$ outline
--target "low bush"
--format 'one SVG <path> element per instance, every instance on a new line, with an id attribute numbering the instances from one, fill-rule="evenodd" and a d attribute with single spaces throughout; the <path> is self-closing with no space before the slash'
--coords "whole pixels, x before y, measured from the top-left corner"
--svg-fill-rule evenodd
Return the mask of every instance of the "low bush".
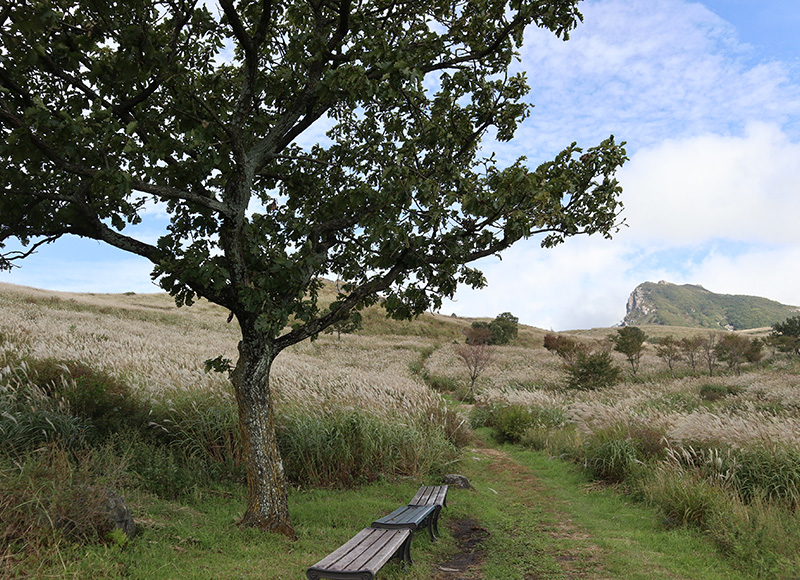
<path id="1" fill-rule="evenodd" d="M 641 464 L 636 444 L 629 438 L 624 430 L 613 429 L 598 433 L 584 442 L 583 457 L 584 465 L 595 478 L 612 483 L 621 483 L 627 480 L 633 473 L 637 466 Z"/>
<path id="2" fill-rule="evenodd" d="M 611 386 L 620 381 L 621 371 L 614 363 L 610 354 L 604 350 L 591 353 L 579 353 L 575 363 L 566 367 L 568 375 L 568 387 L 577 390 L 596 390 Z"/>
<path id="3" fill-rule="evenodd" d="M 535 430 L 554 431 L 564 427 L 567 423 L 567 418 L 563 410 L 559 408 L 534 405 L 510 404 L 494 404 L 492 405 L 478 405 L 473 408 L 470 415 L 470 424 L 472 428 L 489 427 L 493 429 L 497 438 L 502 442 L 520 443 L 529 431 Z"/>
<path id="4" fill-rule="evenodd" d="M 517 443 L 521 441 L 526 432 L 536 424 L 536 420 L 533 414 L 527 406 L 513 404 L 509 405 L 497 406 L 493 411 L 492 425 L 500 441 L 505 442 Z"/>
<path id="5" fill-rule="evenodd" d="M 127 480 L 123 463 L 110 457 L 102 451 L 83 451 L 77 454 L 69 451 L 60 445 L 52 444 L 14 459 L 0 456 L 0 539 L 0 562 L 22 560 L 28 557 L 44 560 L 52 557 L 54 548 L 65 542 L 82 544 L 111 541 L 112 525 L 104 508 L 105 489 L 119 489 Z"/>

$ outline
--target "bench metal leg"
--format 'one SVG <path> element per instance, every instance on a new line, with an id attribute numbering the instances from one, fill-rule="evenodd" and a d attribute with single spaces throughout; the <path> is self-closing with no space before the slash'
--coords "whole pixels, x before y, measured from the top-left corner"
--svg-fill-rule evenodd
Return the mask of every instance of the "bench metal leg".
<path id="1" fill-rule="evenodd" d="M 413 561 L 411 557 L 411 544 L 413 537 L 413 533 L 408 536 L 402 547 L 403 553 L 403 561 L 404 567 L 408 566 L 413 564 Z"/>
<path id="2" fill-rule="evenodd" d="M 433 532 L 436 537 L 440 537 L 440 533 L 438 527 L 438 523 L 441 507 L 437 505 L 436 509 L 432 515 L 432 520 L 431 524 L 433 528 Z"/>

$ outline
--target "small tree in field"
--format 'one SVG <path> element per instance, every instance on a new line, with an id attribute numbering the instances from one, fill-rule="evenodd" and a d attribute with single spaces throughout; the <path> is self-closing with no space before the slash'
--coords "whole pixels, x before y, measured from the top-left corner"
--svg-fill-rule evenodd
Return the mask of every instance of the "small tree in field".
<path id="1" fill-rule="evenodd" d="M 476 381 L 485 370 L 491 365 L 494 360 L 495 354 L 495 348 L 490 345 L 491 333 L 487 328 L 473 328 L 466 329 L 467 340 L 464 344 L 460 344 L 455 347 L 455 353 L 467 368 L 469 377 L 469 384 L 466 397 L 463 398 L 468 401 L 474 401 L 474 390 Z"/>
<path id="2" fill-rule="evenodd" d="M 489 324 L 489 328 L 492 333 L 492 344 L 500 345 L 507 344 L 517 338 L 518 334 L 518 323 L 519 319 L 509 312 L 504 312 L 499 315 Z"/>
<path id="3" fill-rule="evenodd" d="M 656 353 L 667 365 L 673 378 L 675 378 L 674 366 L 677 361 L 681 360 L 682 356 L 682 351 L 680 342 L 675 339 L 671 334 L 655 341 L 655 347 Z"/>
<path id="4" fill-rule="evenodd" d="M 600 349 L 594 352 L 585 352 L 578 355 L 575 363 L 566 369 L 569 376 L 568 384 L 570 388 L 581 390 L 596 390 L 611 386 L 619 382 L 621 371 L 614 363 L 612 358 L 608 351 Z"/>
<path id="5" fill-rule="evenodd" d="M 534 169 L 524 158 L 502 166 L 480 146 L 485 136 L 508 142 L 529 112 L 525 74 L 509 72 L 529 26 L 543 27 L 564 39 L 582 18 L 576 0 L 394 0 L 305 0 L 131 0 L 124 4 L 91 0 L 17 0 L 0 2 L 0 268 L 8 268 L 43 245 L 70 235 L 96 240 L 152 262 L 152 278 L 182 306 L 202 297 L 229 310 L 241 331 L 236 362 L 213 359 L 213 367 L 229 371 L 238 409 L 248 497 L 241 524 L 293 535 L 283 466 L 277 442 L 269 372 L 282 351 L 380 301 L 389 316 L 408 320 L 452 297 L 460 283 L 481 288 L 485 277 L 469 265 L 535 235 L 547 249 L 574 235 L 598 233 L 609 238 L 619 226 L 620 187 L 613 175 L 627 157 L 612 137 L 585 151 L 574 143 Z M 157 211 L 168 215 L 169 223 L 146 235 L 132 228 Z M 324 276 L 344 281 L 330 305 L 317 301 Z"/>
<path id="6" fill-rule="evenodd" d="M 485 329 L 489 331 L 490 335 L 489 345 L 504 345 L 517 338 L 518 332 L 518 318 L 513 316 L 510 312 L 499 314 L 492 322 L 476 321 L 472 323 L 472 329 Z"/>
<path id="7" fill-rule="evenodd" d="M 586 390 L 593 390 L 603 388 L 614 384 L 620 380 L 620 369 L 615 365 L 607 349 L 601 348 L 594 350 L 588 345 L 568 336 L 563 335 L 547 334 L 544 338 L 544 347 L 561 358 L 568 376 L 568 386 L 573 389 Z"/>
<path id="8" fill-rule="evenodd" d="M 701 360 L 701 354 L 704 338 L 701 336 L 682 338 L 679 344 L 682 357 L 690 364 L 693 373 L 697 373 L 697 365 Z"/>
<path id="9" fill-rule="evenodd" d="M 634 377 L 637 375 L 642 353 L 644 349 L 644 344 L 647 338 L 646 334 L 640 328 L 631 326 L 617 329 L 617 335 L 609 335 L 609 339 L 613 342 L 615 350 L 624 354 L 630 365 Z"/>
<path id="10" fill-rule="evenodd" d="M 700 337 L 699 343 L 700 345 L 699 350 L 701 358 L 704 362 L 709 372 L 709 376 L 713 376 L 713 371 L 717 363 L 718 357 L 717 349 L 716 348 L 719 341 L 719 337 L 715 332 L 710 332 L 704 337 Z"/>
<path id="11" fill-rule="evenodd" d="M 543 343 L 544 348 L 560 357 L 566 366 L 569 367 L 575 364 L 579 356 L 588 352 L 588 346 L 568 336 L 552 334 L 546 334 Z"/>
<path id="12" fill-rule="evenodd" d="M 734 372 L 737 376 L 741 374 L 741 365 L 745 362 L 758 362 L 762 357 L 762 347 L 763 343 L 758 339 L 750 339 L 745 336 L 737 334 L 725 334 L 719 340 L 715 347 L 715 353 L 718 359 L 727 363 L 730 370 Z"/>
<path id="13" fill-rule="evenodd" d="M 797 316 L 789 318 L 783 322 L 777 323 L 773 325 L 773 332 L 771 337 L 778 349 L 784 352 L 791 352 L 795 354 L 800 354 L 800 316 Z"/>

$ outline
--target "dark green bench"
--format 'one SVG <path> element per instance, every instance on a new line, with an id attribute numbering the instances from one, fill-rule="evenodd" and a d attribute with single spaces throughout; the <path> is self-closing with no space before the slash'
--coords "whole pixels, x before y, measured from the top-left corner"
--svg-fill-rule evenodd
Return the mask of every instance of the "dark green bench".
<path id="1" fill-rule="evenodd" d="M 446 498 L 448 490 L 448 485 L 441 485 L 439 486 L 422 486 L 417 492 L 413 499 L 409 502 L 409 506 L 433 506 L 436 508 L 431 521 L 432 530 L 435 535 L 439 537 L 438 524 L 439 515 L 442 508 L 446 506 Z"/>
<path id="2" fill-rule="evenodd" d="M 423 526 L 427 527 L 431 540 L 435 540 L 433 528 L 433 521 L 436 510 L 436 506 L 432 505 L 424 506 L 411 506 L 409 505 L 398 508 L 390 514 L 372 522 L 371 527 L 378 529 L 408 529 L 413 533 Z M 405 545 L 404 560 L 408 563 L 413 563 L 410 553 L 411 538 Z"/>

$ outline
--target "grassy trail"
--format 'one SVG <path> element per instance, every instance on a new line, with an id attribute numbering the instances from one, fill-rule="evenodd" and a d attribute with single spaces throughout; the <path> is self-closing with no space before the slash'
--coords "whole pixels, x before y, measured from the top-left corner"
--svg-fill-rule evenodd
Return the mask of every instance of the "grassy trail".
<path id="1" fill-rule="evenodd" d="M 476 488 L 473 492 L 455 490 L 447 516 L 451 522 L 472 521 L 488 534 L 479 547 L 486 556 L 481 563 L 456 573 L 439 570 L 433 577 L 437 580 L 458 580 L 643 579 L 694 579 L 703 580 L 748 578 L 732 568 L 701 535 L 687 530 L 665 530 L 654 512 L 628 501 L 613 490 L 592 486 L 575 466 L 534 453 L 509 447 L 497 448 L 476 448 L 467 454 L 462 469 Z"/>

